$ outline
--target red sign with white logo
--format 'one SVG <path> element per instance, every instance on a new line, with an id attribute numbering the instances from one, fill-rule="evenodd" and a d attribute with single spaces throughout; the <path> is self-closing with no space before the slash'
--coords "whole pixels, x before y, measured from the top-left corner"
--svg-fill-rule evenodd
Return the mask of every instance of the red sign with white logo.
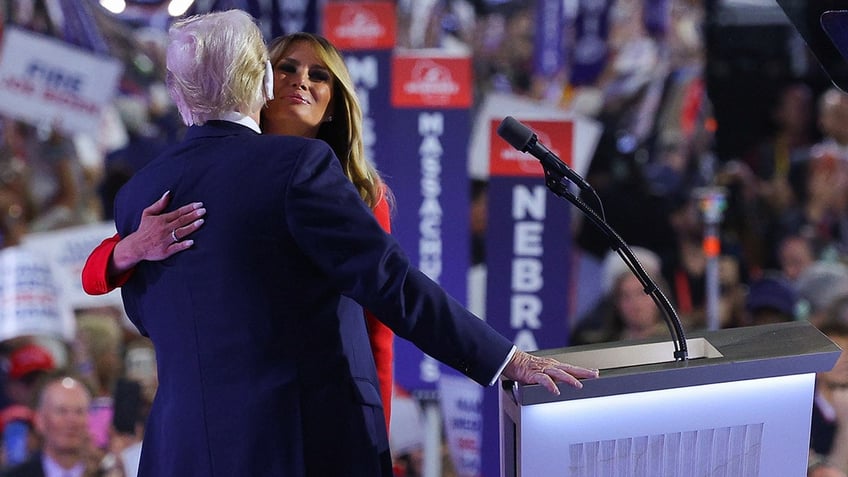
<path id="1" fill-rule="evenodd" d="M 472 105 L 471 62 L 469 57 L 446 56 L 442 57 L 429 55 L 413 56 L 396 56 L 392 59 L 392 81 L 391 102 L 394 107 L 421 108 L 437 107 L 442 108 L 468 108 Z"/>
<path id="2" fill-rule="evenodd" d="M 389 49 L 394 48 L 396 40 L 396 19 L 394 2 L 382 1 L 373 2 L 331 2 L 324 5 L 323 28 L 324 36 L 341 51 L 360 50 Z"/>
<path id="3" fill-rule="evenodd" d="M 531 154 L 519 151 L 514 148 L 497 134 L 497 130 L 500 124 L 501 120 L 492 120 L 490 126 L 490 176 L 544 177 L 544 171 L 538 159 Z M 520 120 L 536 134 L 538 142 L 544 145 L 567 165 L 572 165 L 573 137 L 573 122 L 566 120 L 557 121 L 545 120 Z"/>

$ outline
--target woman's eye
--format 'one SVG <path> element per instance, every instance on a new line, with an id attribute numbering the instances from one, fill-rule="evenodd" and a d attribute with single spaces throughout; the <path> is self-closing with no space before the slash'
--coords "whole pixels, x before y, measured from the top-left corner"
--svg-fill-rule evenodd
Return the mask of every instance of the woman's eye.
<path id="1" fill-rule="evenodd" d="M 324 70 L 312 70 L 309 74 L 310 78 L 314 81 L 318 81 L 323 82 L 329 81 L 331 77 L 328 71 Z"/>
<path id="2" fill-rule="evenodd" d="M 290 63 L 283 63 L 279 65 L 278 64 L 278 69 L 283 72 L 287 74 L 291 74 L 296 73 L 297 69 L 295 65 Z"/>

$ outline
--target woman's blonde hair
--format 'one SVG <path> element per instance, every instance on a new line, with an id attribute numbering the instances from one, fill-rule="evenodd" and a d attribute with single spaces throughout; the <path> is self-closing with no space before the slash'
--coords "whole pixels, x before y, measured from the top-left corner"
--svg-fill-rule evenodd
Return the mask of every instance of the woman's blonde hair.
<path id="1" fill-rule="evenodd" d="M 332 121 L 321 123 L 317 137 L 329 144 L 339 159 L 345 173 L 357 189 L 367 205 L 373 209 L 383 194 L 388 193 L 376 168 L 365 156 L 362 138 L 362 111 L 355 93 L 355 88 L 341 53 L 324 37 L 309 33 L 299 32 L 276 38 L 269 46 L 270 61 L 275 67 L 295 42 L 305 42 L 312 46 L 318 57 L 326 66 L 334 78 L 332 97 Z"/>
<path id="2" fill-rule="evenodd" d="M 202 124 L 227 112 L 237 111 L 246 114 L 259 110 L 265 102 L 263 82 L 268 55 L 261 32 L 250 15 L 240 10 L 230 10 L 188 17 L 176 22 L 169 28 L 169 44 L 167 50 L 167 86 L 185 125 Z"/>

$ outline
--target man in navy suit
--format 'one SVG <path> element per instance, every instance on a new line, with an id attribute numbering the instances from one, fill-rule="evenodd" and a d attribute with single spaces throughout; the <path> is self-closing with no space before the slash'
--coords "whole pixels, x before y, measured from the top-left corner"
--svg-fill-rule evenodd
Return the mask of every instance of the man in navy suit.
<path id="1" fill-rule="evenodd" d="M 188 128 L 185 139 L 137 173 L 118 193 L 115 210 L 117 229 L 122 237 L 137 229 L 143 209 L 169 189 L 175 204 L 201 200 L 208 211 L 206 225 L 196 233 L 194 247 L 160 262 L 142 262 L 122 291 L 127 313 L 139 330 L 154 342 L 159 370 L 159 387 L 146 428 L 139 475 L 160 477 L 303 476 L 391 476 L 391 462 L 375 372 L 361 307 L 366 307 L 400 336 L 483 385 L 491 385 L 500 375 L 525 383 L 539 383 L 557 394 L 556 380 L 580 388 L 579 378 L 597 377 L 597 372 L 517 351 L 512 343 L 470 313 L 412 265 L 395 241 L 384 232 L 341 169 L 339 162 L 325 142 L 310 139 L 260 135 L 257 118 L 268 93 L 267 53 L 253 18 L 241 11 L 227 11 L 189 18 L 172 25 L 167 56 L 169 89 Z"/>

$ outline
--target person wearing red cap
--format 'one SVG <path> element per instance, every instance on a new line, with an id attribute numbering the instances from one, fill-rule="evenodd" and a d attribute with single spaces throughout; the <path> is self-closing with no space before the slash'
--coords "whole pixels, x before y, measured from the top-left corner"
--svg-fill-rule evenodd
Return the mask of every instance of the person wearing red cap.
<path id="1" fill-rule="evenodd" d="M 55 361 L 49 351 L 34 343 L 27 343 L 14 348 L 9 357 L 8 367 L 7 393 L 10 400 L 14 404 L 19 404 L 31 407 L 35 392 L 36 385 L 41 377 L 56 369 Z"/>
<path id="2" fill-rule="evenodd" d="M 2 465 L 6 466 L 19 463 L 29 457 L 34 450 L 33 409 L 35 398 L 39 384 L 46 375 L 56 369 L 56 363 L 50 352 L 37 344 L 27 341 L 12 348 L 7 360 L 7 375 L 5 385 L 5 393 L 9 403 L 0 412 L 0 433 L 3 442 Z"/>

